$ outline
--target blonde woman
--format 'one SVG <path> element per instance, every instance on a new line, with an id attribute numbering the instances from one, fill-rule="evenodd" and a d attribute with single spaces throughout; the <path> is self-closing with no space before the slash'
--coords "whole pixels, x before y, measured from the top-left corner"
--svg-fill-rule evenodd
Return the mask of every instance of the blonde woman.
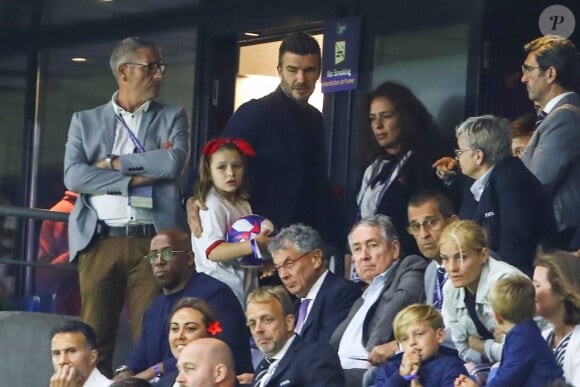
<path id="1" fill-rule="evenodd" d="M 448 277 L 443 289 L 444 294 L 442 311 L 446 325 L 449 330 L 460 357 L 466 362 L 471 361 L 477 364 L 488 362 L 492 363 L 500 360 L 503 347 L 503 343 L 495 340 L 494 336 L 496 325 L 488 293 L 497 280 L 510 275 L 525 275 L 515 267 L 491 257 L 486 234 L 483 228 L 473 221 L 469 220 L 460 220 L 447 226 L 443 232 L 438 243 L 442 262 Z"/>

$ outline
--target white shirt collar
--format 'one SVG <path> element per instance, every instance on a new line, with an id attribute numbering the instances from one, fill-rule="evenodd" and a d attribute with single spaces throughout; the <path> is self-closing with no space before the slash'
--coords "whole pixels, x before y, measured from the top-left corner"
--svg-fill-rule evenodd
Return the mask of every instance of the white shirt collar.
<path id="1" fill-rule="evenodd" d="M 487 171 L 479 178 L 474 182 L 470 188 L 470 190 L 474 197 L 477 202 L 479 202 L 484 190 L 490 175 L 490 174 L 494 167 L 492 167 Z"/>
<path id="2" fill-rule="evenodd" d="M 83 387 L 106 387 L 110 385 L 113 381 L 107 378 L 95 367 L 92 371 L 87 379 L 83 385 Z"/>
<path id="3" fill-rule="evenodd" d="M 128 112 L 120 106 L 117 103 L 117 99 L 119 91 L 118 89 L 113 95 L 111 100 L 115 114 L 131 114 L 135 115 L 140 114 L 148 110 L 152 100 L 148 100 L 145 102 L 138 108 L 133 112 Z"/>
<path id="4" fill-rule="evenodd" d="M 327 275 L 329 270 L 327 268 L 318 279 L 317 279 L 308 292 L 305 298 L 307 299 L 314 300 L 316 297 Z M 304 301 L 304 298 L 300 299 Z"/>
<path id="5" fill-rule="evenodd" d="M 557 95 L 559 96 L 554 97 L 544 106 L 542 110 L 547 113 L 550 113 L 558 102 L 566 96 L 574 93 L 572 92 L 566 92 L 564 93 Z"/>
<path id="6" fill-rule="evenodd" d="M 270 358 L 276 360 L 276 362 L 283 358 L 294 340 L 296 336 L 294 333 L 286 342 L 282 348 L 273 356 Z M 271 363 L 274 364 L 275 362 Z"/>

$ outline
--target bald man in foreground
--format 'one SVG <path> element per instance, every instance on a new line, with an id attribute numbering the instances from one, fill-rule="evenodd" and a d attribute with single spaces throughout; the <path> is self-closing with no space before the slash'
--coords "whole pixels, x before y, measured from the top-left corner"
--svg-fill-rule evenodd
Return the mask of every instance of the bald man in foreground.
<path id="1" fill-rule="evenodd" d="M 236 380 L 234 364 L 232 353 L 228 346 L 223 341 L 213 338 L 201 338 L 193 341 L 186 346 L 180 354 L 177 365 L 179 372 L 176 380 L 180 387 L 232 387 L 237 385 Z"/>

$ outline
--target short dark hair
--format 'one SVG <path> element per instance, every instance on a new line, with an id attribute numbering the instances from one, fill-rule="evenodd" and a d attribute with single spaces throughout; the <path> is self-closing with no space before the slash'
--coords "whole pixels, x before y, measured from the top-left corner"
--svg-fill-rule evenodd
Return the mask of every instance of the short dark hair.
<path id="1" fill-rule="evenodd" d="M 534 53 L 539 66 L 543 71 L 553 66 L 557 72 L 557 76 L 556 80 L 559 85 L 567 89 L 574 89 L 577 81 L 578 69 L 578 53 L 576 47 L 570 40 L 558 35 L 545 35 L 527 43 L 524 47 L 525 54 Z"/>
<path id="2" fill-rule="evenodd" d="M 302 32 L 295 32 L 285 36 L 279 48 L 279 57 L 278 66 L 282 66 L 282 57 L 284 53 L 289 52 L 300 55 L 306 55 L 311 54 L 316 55 L 319 59 L 319 68 L 321 64 L 321 51 L 318 42 L 309 34 Z"/>
<path id="3" fill-rule="evenodd" d="M 80 321 L 76 320 L 66 320 L 56 325 L 51 331 L 50 334 L 51 341 L 56 334 L 65 333 L 82 333 L 85 339 L 87 346 L 91 349 L 96 349 L 97 345 L 96 340 L 96 334 L 93 328 L 89 325 Z"/>
<path id="4" fill-rule="evenodd" d="M 185 308 L 189 308 L 198 311 L 202 315 L 204 324 L 206 325 L 206 328 L 211 324 L 218 320 L 216 314 L 214 310 L 207 302 L 200 298 L 194 297 L 183 297 L 176 302 L 173 307 L 170 313 L 170 317 L 168 323 L 171 324 L 171 321 L 175 313 L 180 310 Z"/>
<path id="5" fill-rule="evenodd" d="M 532 113 L 526 113 L 511 122 L 512 136 L 512 140 L 519 137 L 531 137 L 536 128 L 535 123 L 537 119 L 536 115 Z"/>
<path id="6" fill-rule="evenodd" d="M 445 195 L 438 191 L 432 190 L 425 190 L 416 193 L 411 196 L 408 203 L 408 207 L 417 207 L 422 205 L 430 201 L 435 202 L 437 206 L 439 211 L 444 218 L 448 218 L 457 214 L 449 198 Z"/>

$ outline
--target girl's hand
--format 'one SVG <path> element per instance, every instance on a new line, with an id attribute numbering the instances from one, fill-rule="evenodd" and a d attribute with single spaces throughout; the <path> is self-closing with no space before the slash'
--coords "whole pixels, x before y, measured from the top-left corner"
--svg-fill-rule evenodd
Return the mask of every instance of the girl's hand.
<path id="1" fill-rule="evenodd" d="M 262 230 L 262 232 L 253 239 L 255 239 L 262 254 L 262 255 L 266 255 L 267 253 L 267 249 L 270 242 L 270 239 L 268 235 L 270 234 L 271 230 Z"/>
<path id="2" fill-rule="evenodd" d="M 187 220 L 191 230 L 192 234 L 197 238 L 201 237 L 203 231 L 200 218 L 199 211 L 202 210 L 207 210 L 207 208 L 203 202 L 199 199 L 193 196 L 188 199 L 186 203 L 187 211 Z"/>
<path id="3" fill-rule="evenodd" d="M 270 277 L 274 275 L 276 270 L 272 261 L 266 261 L 268 262 L 264 263 L 260 266 L 260 270 L 261 274 L 259 278 L 262 279 Z"/>

